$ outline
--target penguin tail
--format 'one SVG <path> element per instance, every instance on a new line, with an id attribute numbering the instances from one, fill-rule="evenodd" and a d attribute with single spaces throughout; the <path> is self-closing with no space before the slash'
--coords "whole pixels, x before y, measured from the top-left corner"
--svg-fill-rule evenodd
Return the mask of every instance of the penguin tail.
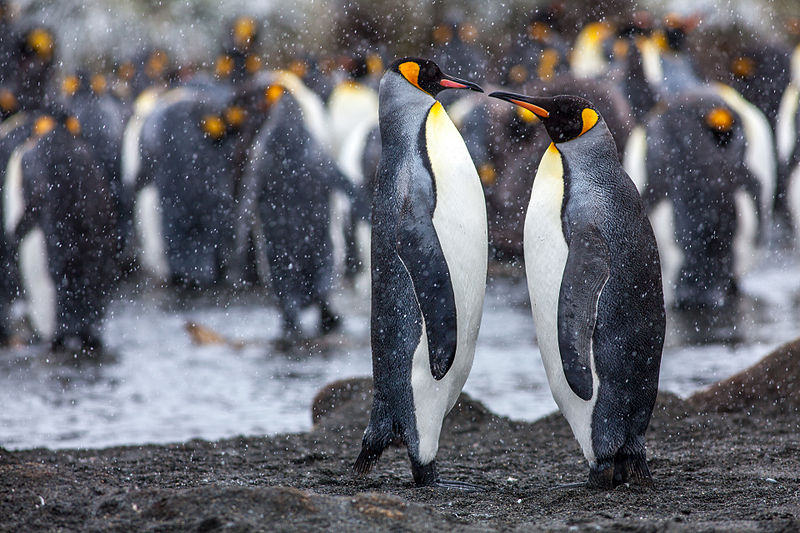
<path id="1" fill-rule="evenodd" d="M 377 462 L 385 449 L 395 441 L 395 433 L 392 427 L 392 423 L 390 419 L 385 419 L 376 424 L 371 421 L 365 432 L 362 442 L 362 448 L 360 453 L 353 466 L 354 472 L 358 475 L 364 475 L 368 473 Z"/>

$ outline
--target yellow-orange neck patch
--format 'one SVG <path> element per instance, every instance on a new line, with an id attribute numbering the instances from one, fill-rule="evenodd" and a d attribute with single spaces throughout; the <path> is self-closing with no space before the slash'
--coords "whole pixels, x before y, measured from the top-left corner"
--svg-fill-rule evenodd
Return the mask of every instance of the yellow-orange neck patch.
<path id="1" fill-rule="evenodd" d="M 367 70 L 370 75 L 376 75 L 383 71 L 384 67 L 383 61 L 379 55 L 374 53 L 367 56 L 366 61 Z"/>
<path id="2" fill-rule="evenodd" d="M 539 78 L 545 80 L 554 76 L 556 67 L 557 67 L 560 60 L 558 52 L 552 48 L 547 48 L 541 54 L 537 72 Z"/>
<path id="3" fill-rule="evenodd" d="M 420 68 L 419 64 L 412 61 L 402 63 L 398 68 L 398 69 L 405 79 L 413 85 L 421 90 L 423 90 L 420 86 L 418 80 Z"/>
<path id="4" fill-rule="evenodd" d="M 526 108 L 520 107 L 516 107 L 516 112 L 519 118 L 523 120 L 526 123 L 535 123 L 540 120 L 538 116 L 534 113 Z"/>
<path id="5" fill-rule="evenodd" d="M 593 109 L 589 108 L 584 108 L 581 113 L 581 116 L 583 124 L 582 129 L 579 135 L 582 135 L 590 129 L 596 124 L 599 119 L 599 115 Z"/>

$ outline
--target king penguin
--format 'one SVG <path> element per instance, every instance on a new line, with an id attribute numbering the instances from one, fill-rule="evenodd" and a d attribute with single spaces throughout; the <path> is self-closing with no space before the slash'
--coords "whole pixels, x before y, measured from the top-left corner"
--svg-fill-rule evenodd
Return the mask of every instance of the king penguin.
<path id="1" fill-rule="evenodd" d="M 524 229 L 524 253 L 527 279 L 539 346 L 553 397 L 569 424 L 589 464 L 588 487 L 608 489 L 625 482 L 651 482 L 651 476 L 646 462 L 645 435 L 656 397 L 665 329 L 665 315 L 659 256 L 654 235 L 635 185 L 622 168 L 613 138 L 600 114 L 588 100 L 574 96 L 534 97 L 494 91 L 490 96 L 509 101 L 539 116 L 552 142 L 543 156 L 534 179 Z"/>
<path id="2" fill-rule="evenodd" d="M 478 174 L 464 142 L 436 96 L 444 88 L 482 90 L 478 85 L 443 74 L 433 61 L 417 58 L 402 58 L 392 63 L 382 78 L 379 89 L 379 123 L 383 149 L 373 190 L 371 254 L 371 340 L 373 364 L 374 398 L 370 419 L 354 469 L 359 474 L 365 474 L 374 466 L 384 449 L 397 439 L 406 445 L 416 485 L 474 490 L 478 487 L 466 483 L 440 480 L 435 461 L 443 419 L 455 403 L 471 369 L 481 318 L 487 271 L 488 241 L 485 202 Z"/>

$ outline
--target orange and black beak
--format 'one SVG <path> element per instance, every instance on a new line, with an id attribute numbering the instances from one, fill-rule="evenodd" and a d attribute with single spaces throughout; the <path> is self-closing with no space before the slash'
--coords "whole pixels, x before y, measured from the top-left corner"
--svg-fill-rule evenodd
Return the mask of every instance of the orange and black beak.
<path id="1" fill-rule="evenodd" d="M 484 92 L 480 86 L 474 83 L 444 74 L 442 74 L 442 78 L 439 82 L 439 85 L 444 89 L 467 89 L 478 92 Z"/>
<path id="2" fill-rule="evenodd" d="M 552 101 L 552 99 L 539 97 L 535 97 L 513 93 L 500 91 L 496 91 L 489 94 L 488 96 L 500 99 L 514 104 L 534 113 L 538 118 L 545 119 L 550 116 L 550 112 L 544 107 L 546 101 Z"/>

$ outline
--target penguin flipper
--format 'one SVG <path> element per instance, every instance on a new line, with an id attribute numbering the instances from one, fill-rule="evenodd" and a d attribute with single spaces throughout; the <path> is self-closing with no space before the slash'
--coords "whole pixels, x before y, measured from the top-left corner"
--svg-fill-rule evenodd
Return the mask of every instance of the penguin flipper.
<path id="1" fill-rule="evenodd" d="M 405 217 L 400 226 L 397 243 L 397 252 L 412 280 L 414 290 L 424 321 L 427 337 L 431 372 L 434 379 L 441 380 L 448 372 L 455 358 L 457 342 L 457 328 L 455 299 L 448 266 L 432 220 L 429 216 L 421 215 Z"/>
<path id="2" fill-rule="evenodd" d="M 596 323 L 598 303 L 602 291 L 610 275 L 610 262 L 608 246 L 596 226 L 589 226 L 588 228 L 572 235 L 559 296 L 558 315 L 558 339 L 563 368 L 567 382 L 574 393 L 584 400 L 589 400 L 593 394 L 593 380 L 591 367 L 592 341 Z"/>

